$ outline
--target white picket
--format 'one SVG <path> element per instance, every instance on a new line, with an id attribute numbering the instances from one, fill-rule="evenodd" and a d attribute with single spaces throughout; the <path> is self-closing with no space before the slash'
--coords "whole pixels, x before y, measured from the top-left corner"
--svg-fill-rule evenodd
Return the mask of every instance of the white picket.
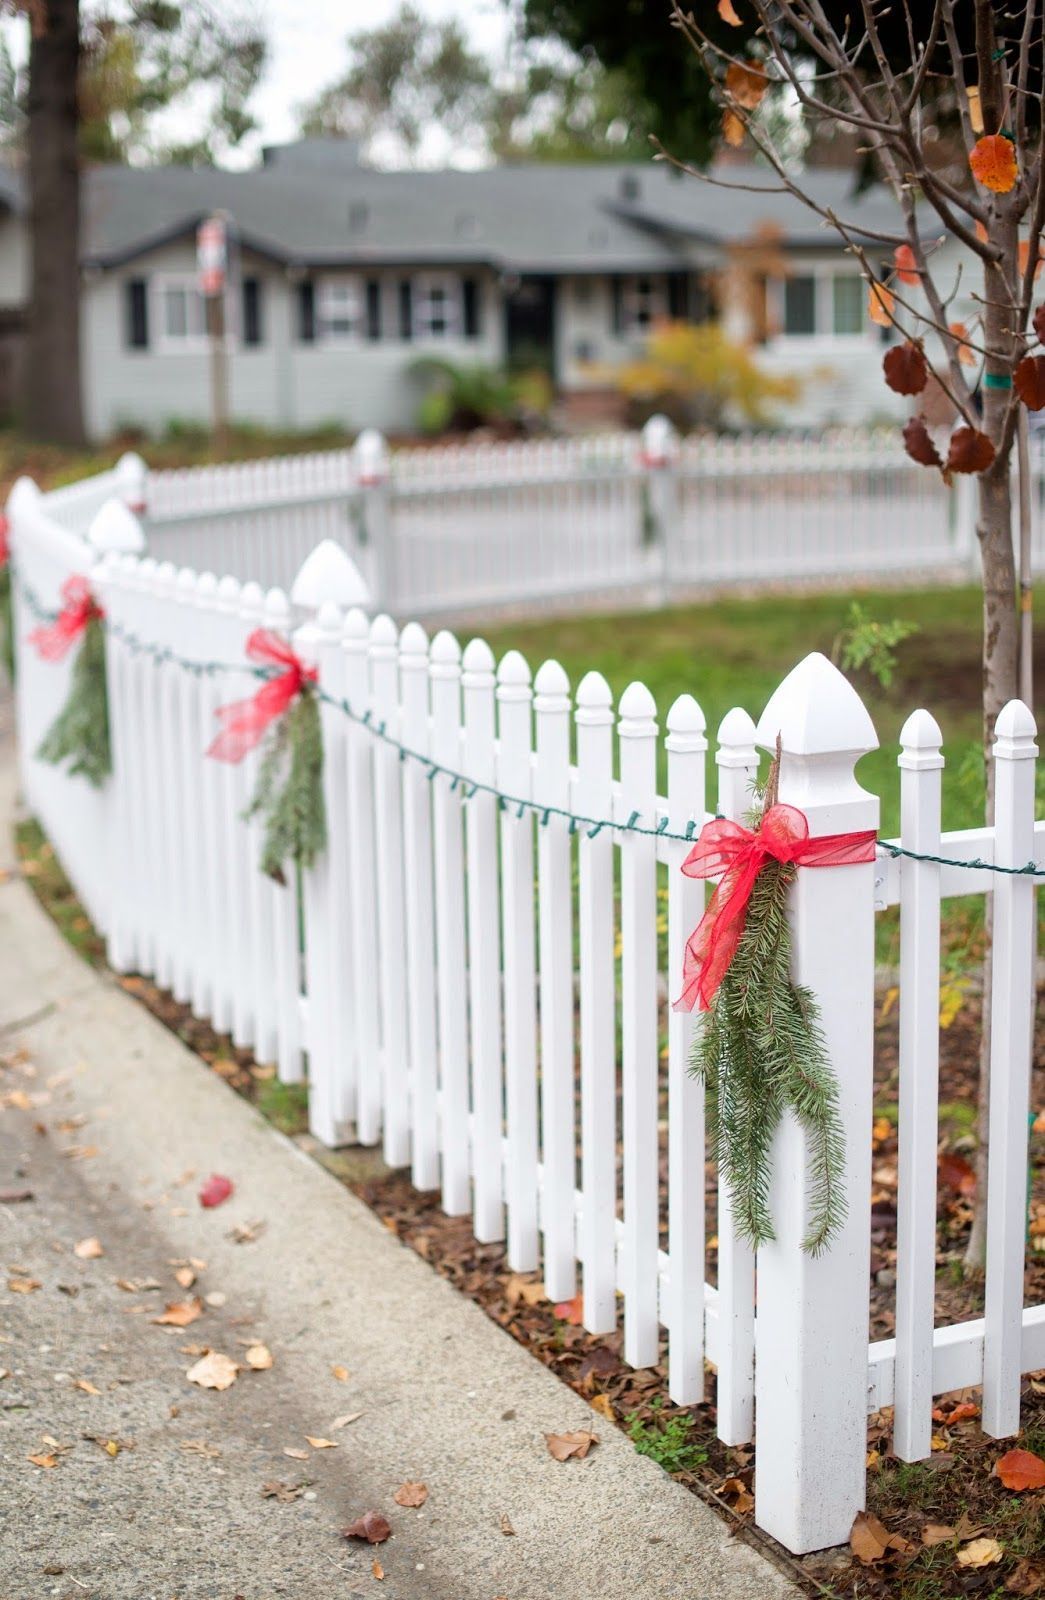
<path id="1" fill-rule="evenodd" d="M 351 923 L 352 1017 L 356 1091 L 356 1132 L 361 1144 L 376 1144 L 381 1136 L 382 1104 L 378 961 L 375 931 L 377 920 L 373 777 L 374 741 L 364 723 L 352 719 L 344 732 L 347 764 L 347 803 L 350 873 L 349 907 Z M 345 618 L 343 637 L 343 690 L 356 720 L 372 713 L 368 658 L 370 626 L 363 610 L 354 607 Z"/>
<path id="2" fill-rule="evenodd" d="M 272 885 L 271 900 L 273 969 L 276 992 L 276 1062 L 279 1081 L 286 1084 L 300 1083 L 304 1077 L 302 1011 L 302 956 L 300 944 L 301 877 L 296 871 L 287 870 L 283 885 Z M 291 628 L 290 606 L 282 589 L 269 589 L 265 599 L 265 626 L 283 637 L 289 637 Z M 325 1116 L 324 1127 L 336 1138 L 338 1113 L 345 1117 L 350 1115 L 339 1101 L 331 1113 L 324 1111 L 323 1096 L 317 1096 L 317 1119 Z M 329 793 L 328 785 L 337 774 L 334 762 L 335 746 L 330 763 L 324 762 L 324 796 Z M 310 1096 L 309 1113 L 311 1131 L 317 1131 Z"/>
<path id="3" fill-rule="evenodd" d="M 659 1355 L 658 1264 L 659 1215 L 657 967 L 656 921 L 657 917 L 655 839 L 648 834 L 626 830 L 621 839 L 621 975 L 624 1245 L 621 1277 L 624 1289 L 624 1358 L 635 1368 L 655 1365 Z M 636 681 L 624 692 L 619 705 L 620 820 L 648 829 L 656 828 L 656 705 L 648 689 Z"/>
<path id="4" fill-rule="evenodd" d="M 482 1243 L 503 1238 L 503 1141 L 504 1137 L 501 1010 L 500 911 L 497 808 L 493 794 L 474 786 L 495 784 L 495 662 L 488 644 L 477 638 L 467 645 L 461 658 L 464 730 L 463 765 L 473 788 L 466 801 L 465 818 L 467 860 L 470 1040 L 472 1068 L 472 1151 L 475 1237 Z"/>
<path id="5" fill-rule="evenodd" d="M 670 1009 L 668 1018 L 669 1256 L 668 1298 L 663 1319 L 669 1330 L 669 1393 L 676 1405 L 700 1403 L 704 1393 L 705 1250 L 705 1140 L 703 1087 L 690 1071 L 690 1057 L 697 1017 Z M 682 837 L 690 824 L 694 838 L 704 822 L 706 750 L 705 717 L 695 700 L 687 694 L 679 697 L 668 712 L 666 747 L 668 759 L 668 832 Z M 675 842 L 669 848 L 668 913 L 668 1004 L 681 994 L 684 945 L 702 914 L 704 896 L 700 882 L 683 875 L 680 869 L 689 847 Z"/>
<path id="6" fill-rule="evenodd" d="M 938 1116 L 940 935 L 940 868 L 935 863 L 908 858 L 902 864 L 900 924 L 901 958 L 899 1009 L 899 1125 L 894 1450 L 901 1459 L 913 1462 L 931 1454 L 933 1378 L 932 1367 L 936 1262 L 936 1167 Z M 940 855 L 942 774 L 941 731 L 932 716 L 922 709 L 909 716 L 901 732 L 901 846 L 922 855 Z"/>
<path id="7" fill-rule="evenodd" d="M 612 831 L 579 824 L 579 938 L 581 1059 L 582 1205 L 579 1230 L 583 1283 L 584 1326 L 592 1333 L 607 1333 L 616 1327 L 616 1041 L 614 865 L 614 843 Z M 577 776 L 574 792 L 574 811 L 594 823 L 610 818 L 612 805 L 612 694 L 603 676 L 591 671 L 581 680 L 576 695 Z"/>
<path id="8" fill-rule="evenodd" d="M 532 814 L 521 805 L 502 801 L 501 824 L 505 1069 L 507 1124 L 506 1179 L 508 1262 L 514 1271 L 535 1270 L 539 1262 L 537 1185 L 538 1159 L 537 1031 L 535 1001 L 534 857 Z M 531 799 L 531 690 L 529 666 L 518 652 L 512 650 L 501 660 L 497 674 L 498 733 L 497 781 L 502 794 L 522 803 Z"/>
<path id="9" fill-rule="evenodd" d="M 405 879 L 406 883 L 406 974 L 411 1092 L 411 1161 L 413 1185 L 424 1192 L 435 1188 L 439 1182 L 438 1073 L 436 1018 L 434 900 L 432 850 L 431 787 L 424 764 L 429 752 L 429 704 L 428 639 L 422 627 L 412 622 L 403 629 L 400 639 L 400 658 L 403 744 L 414 756 L 402 763 Z"/>
<path id="10" fill-rule="evenodd" d="M 719 1350 L 717 1372 L 717 1434 L 725 1444 L 736 1445 L 751 1441 L 754 1428 L 754 1357 L 755 1257 L 750 1245 L 735 1232 L 732 1200 L 721 1177 L 718 1184 L 717 1308 L 719 1327 Z M 718 746 L 715 758 L 718 769 L 718 812 L 723 816 L 738 821 L 752 808 L 752 787 L 758 770 L 755 724 L 747 712 L 737 707 L 726 714 L 718 730 Z"/>
<path id="11" fill-rule="evenodd" d="M 993 1437 L 1007 1437 L 1019 1431 L 1024 1271 L 1027 1222 L 1027 1168 L 1030 1067 L 1035 1007 L 1035 880 L 1009 872 L 996 874 L 994 885 L 990 1059 L 990 1150 L 987 1199 L 987 1258 L 984 1311 L 983 1427 Z M 998 715 L 994 733 L 995 791 L 995 866 L 1019 869 L 1034 859 L 1035 762 L 1038 752 L 1034 717 L 1024 704 L 1014 699 Z"/>
<path id="12" fill-rule="evenodd" d="M 538 828 L 539 967 L 542 1167 L 540 1220 L 543 1237 L 544 1290 L 554 1302 L 570 1301 L 576 1293 L 576 1170 L 572 868 L 571 838 L 566 819 L 554 812 L 570 810 L 570 703 L 568 678 L 558 662 L 546 661 L 534 679 L 535 749 L 533 800 L 545 809 Z"/>
<path id="13" fill-rule="evenodd" d="M 394 745 L 377 737 L 373 748 L 380 988 L 384 1118 L 383 1153 L 389 1166 L 403 1166 L 409 1160 L 410 1134 L 409 1053 L 404 995 L 406 962 L 403 850 L 403 815 L 399 757 Z M 386 614 L 375 618 L 370 631 L 369 651 L 372 698 L 377 729 L 393 740 L 400 736 L 398 648 L 398 630 Z"/>

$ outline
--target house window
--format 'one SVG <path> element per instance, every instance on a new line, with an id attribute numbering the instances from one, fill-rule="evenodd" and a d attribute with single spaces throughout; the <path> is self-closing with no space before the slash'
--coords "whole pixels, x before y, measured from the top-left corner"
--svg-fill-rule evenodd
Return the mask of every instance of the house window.
<path id="1" fill-rule="evenodd" d="M 459 334 L 461 326 L 460 286 L 456 280 L 447 276 L 425 276 L 414 281 L 412 308 L 414 338 L 420 339 L 444 339 Z"/>
<path id="2" fill-rule="evenodd" d="M 197 286 L 194 278 L 188 277 L 181 279 L 165 277 L 156 280 L 154 285 L 158 314 L 156 319 L 160 345 L 170 348 L 190 348 L 206 342 L 207 330 L 205 301 Z"/>
<path id="3" fill-rule="evenodd" d="M 864 330 L 864 306 L 865 286 L 862 278 L 854 274 L 836 274 L 832 280 L 833 318 L 832 327 L 833 333 L 838 336 L 861 335 Z"/>
<path id="4" fill-rule="evenodd" d="M 784 333 L 788 336 L 808 336 L 816 333 L 816 279 L 811 275 L 799 275 L 786 278 L 784 285 Z"/>
<path id="5" fill-rule="evenodd" d="M 359 282 L 354 278 L 326 278 L 317 285 L 316 304 L 317 330 L 320 338 L 334 340 L 352 340 L 360 337 L 364 326 L 364 301 Z"/>
<path id="6" fill-rule="evenodd" d="M 657 319 L 663 317 L 666 311 L 664 285 L 662 280 L 650 276 L 641 275 L 624 278 L 622 296 L 623 330 L 625 334 L 642 333 L 648 330 Z"/>

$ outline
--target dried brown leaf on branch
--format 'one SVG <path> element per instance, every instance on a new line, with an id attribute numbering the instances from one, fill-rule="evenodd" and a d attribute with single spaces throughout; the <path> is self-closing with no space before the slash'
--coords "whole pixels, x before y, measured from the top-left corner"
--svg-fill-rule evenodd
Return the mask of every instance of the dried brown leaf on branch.
<path id="1" fill-rule="evenodd" d="M 730 26 L 737 27 L 742 26 L 742 20 L 736 11 L 732 0 L 718 0 L 717 8 L 719 17 Z"/>
<path id="2" fill-rule="evenodd" d="M 920 341 L 908 341 L 887 351 L 883 359 L 883 370 L 887 386 L 900 395 L 915 395 L 923 391 L 928 380 L 929 368 Z"/>
<path id="3" fill-rule="evenodd" d="M 966 365 L 974 365 L 976 361 L 976 355 L 967 342 L 969 335 L 968 326 L 962 321 L 955 321 L 948 325 L 949 331 L 957 341 L 958 347 L 957 353 L 959 362 Z"/>
<path id="4" fill-rule="evenodd" d="M 969 166 L 974 176 L 980 184 L 996 193 L 1009 193 L 1015 187 L 1018 171 L 1014 143 L 1000 134 L 991 134 L 978 139 L 969 156 Z"/>
<path id="5" fill-rule="evenodd" d="M 745 127 L 741 118 L 731 109 L 727 109 L 723 112 L 722 123 L 722 135 L 725 142 L 733 148 L 738 148 L 742 146 L 745 135 Z"/>
<path id="6" fill-rule="evenodd" d="M 942 468 L 943 461 L 928 431 L 924 417 L 916 415 L 908 421 L 903 430 L 903 439 L 906 452 L 911 459 L 921 465 Z"/>
<path id="7" fill-rule="evenodd" d="M 1016 1492 L 1022 1492 L 1029 1489 L 1045 1488 L 1045 1460 L 1032 1452 L 1014 1447 L 995 1462 L 994 1473 L 1006 1488 Z"/>
<path id="8" fill-rule="evenodd" d="M 1045 344 L 1045 304 L 1041 304 L 1035 309 L 1032 318 L 1032 324 L 1033 330 L 1040 343 Z"/>
<path id="9" fill-rule="evenodd" d="M 887 328 L 892 326 L 892 320 L 895 302 L 892 294 L 883 284 L 873 283 L 869 286 L 868 299 L 868 315 L 870 320 L 878 326 Z"/>
<path id="10" fill-rule="evenodd" d="M 1028 355 L 1019 362 L 1013 374 L 1013 380 L 1016 391 L 1026 407 L 1032 411 L 1038 411 L 1045 407 L 1045 356 L 1041 355 L 1036 356 Z"/>
<path id="11" fill-rule="evenodd" d="M 767 76 L 757 63 L 751 62 L 743 63 L 733 62 L 727 70 L 725 80 L 726 92 L 745 110 L 756 110 L 762 100 L 768 87 Z"/>
<path id="12" fill-rule="evenodd" d="M 896 275 L 902 283 L 909 285 L 918 285 L 921 275 L 916 264 L 916 260 L 911 246 L 905 243 L 897 246 L 894 255 L 894 264 Z"/>
<path id="13" fill-rule="evenodd" d="M 374 1545 L 385 1541 L 391 1536 L 391 1526 L 382 1513 L 371 1510 L 366 1512 L 351 1525 L 342 1530 L 342 1537 L 349 1539 L 360 1539 Z"/>
<path id="14" fill-rule="evenodd" d="M 583 1459 L 598 1440 L 596 1434 L 586 1431 L 574 1431 L 562 1434 L 545 1434 L 546 1443 L 550 1454 L 558 1461 L 564 1461 L 571 1458 Z"/>
<path id="15" fill-rule="evenodd" d="M 951 437 L 945 471 L 966 474 L 978 474 L 987 470 L 995 458 L 995 448 L 990 439 L 982 432 L 971 427 L 964 426 L 957 429 Z"/>

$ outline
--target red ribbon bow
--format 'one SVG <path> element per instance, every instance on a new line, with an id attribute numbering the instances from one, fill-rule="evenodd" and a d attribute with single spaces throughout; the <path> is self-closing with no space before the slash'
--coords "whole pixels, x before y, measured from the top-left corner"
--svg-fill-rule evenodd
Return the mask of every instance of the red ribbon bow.
<path id="1" fill-rule="evenodd" d="M 9 522 L 6 514 L 0 513 L 0 570 L 8 564 L 10 557 L 9 528 Z"/>
<path id="2" fill-rule="evenodd" d="M 722 876 L 701 920 L 687 942 L 683 966 L 683 990 L 673 1009 L 689 1012 L 699 1000 L 699 1010 L 708 1010 L 741 941 L 754 882 L 766 859 L 812 867 L 868 863 L 875 859 L 876 832 L 868 831 L 811 838 L 805 814 L 788 804 L 775 804 L 767 810 L 755 832 L 734 821 L 719 818 L 706 824 L 681 869 L 688 877 L 707 878 Z"/>
<path id="3" fill-rule="evenodd" d="M 71 575 L 63 584 L 60 591 L 64 604 L 54 622 L 35 629 L 29 636 L 29 642 L 34 645 L 41 657 L 48 661 L 58 661 L 66 655 L 74 642 L 83 632 L 90 621 L 103 618 L 104 613 L 93 597 L 87 579 L 80 575 Z"/>
<path id="4" fill-rule="evenodd" d="M 266 680 L 255 696 L 217 708 L 216 715 L 224 726 L 206 752 L 209 757 L 235 764 L 257 746 L 269 725 L 284 712 L 306 684 L 318 682 L 318 672 L 303 663 L 280 636 L 267 629 L 255 629 L 248 638 L 245 646 L 248 659 L 261 665 L 282 667 L 284 671 Z"/>

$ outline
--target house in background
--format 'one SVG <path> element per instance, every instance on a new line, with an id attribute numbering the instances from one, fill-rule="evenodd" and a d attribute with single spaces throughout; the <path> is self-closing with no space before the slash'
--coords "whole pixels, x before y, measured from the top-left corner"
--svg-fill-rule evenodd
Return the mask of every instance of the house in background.
<path id="1" fill-rule="evenodd" d="M 868 324 L 859 265 L 794 197 L 765 188 L 773 176 L 762 168 L 729 167 L 728 177 L 759 189 L 734 191 L 677 175 L 664 164 L 512 165 L 475 171 L 381 172 L 361 166 L 352 141 L 316 139 L 269 149 L 256 170 L 95 168 L 84 175 L 82 369 L 88 429 L 98 439 L 127 424 L 158 432 L 173 420 L 207 423 L 210 413 L 208 343 L 196 271 L 195 232 L 204 216 L 223 211 L 236 246 L 227 307 L 231 415 L 237 421 L 295 430 L 329 422 L 396 432 L 413 426 L 421 391 L 411 366 L 421 354 L 490 366 L 543 367 L 578 424 L 606 409 L 608 370 L 639 353 L 650 326 L 659 318 L 721 319 L 732 336 L 753 343 L 767 368 L 802 379 L 801 396 L 777 418 L 786 423 L 864 422 L 906 409 L 881 382 L 882 330 Z M 0 334 L 25 301 L 26 251 L 24 202 L 16 175 L 0 180 Z M 824 168 L 806 175 L 819 203 L 835 207 L 870 236 L 896 227 L 890 199 L 878 190 L 853 199 L 849 174 Z"/>

